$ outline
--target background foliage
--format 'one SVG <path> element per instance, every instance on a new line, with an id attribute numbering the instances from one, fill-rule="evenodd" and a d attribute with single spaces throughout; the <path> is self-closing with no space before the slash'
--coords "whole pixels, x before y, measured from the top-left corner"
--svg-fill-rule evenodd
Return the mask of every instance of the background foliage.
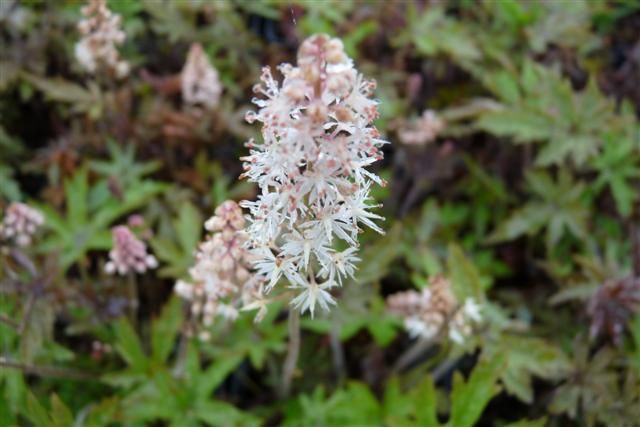
<path id="1" fill-rule="evenodd" d="M 74 426 L 439 426 L 634 426 L 640 419 L 640 318 L 632 309 L 621 337 L 591 334 L 587 303 L 602 284 L 640 275 L 640 5 L 634 0 L 281 1 L 109 0 L 110 7 L 122 16 L 127 38 L 121 54 L 134 66 L 130 78 L 109 82 L 83 74 L 73 56 L 81 4 L 74 1 L 5 0 L 0 5 L 0 200 L 28 202 L 45 213 L 46 228 L 31 251 L 3 251 L 0 275 L 0 419 L 3 425 Z M 382 114 L 376 125 L 391 143 L 379 171 L 390 183 L 376 195 L 384 204 L 386 236 L 364 235 L 362 258 L 355 283 L 347 283 L 338 296 L 339 305 L 329 316 L 303 320 L 302 348 L 291 397 L 276 394 L 288 338 L 285 309 L 275 309 L 257 326 L 246 313 L 235 324 L 216 324 L 210 342 L 198 342 L 183 335 L 189 317 L 171 290 L 176 279 L 185 277 L 205 220 L 222 200 L 252 198 L 256 189 L 237 180 L 244 141 L 259 131 L 243 121 L 261 66 L 293 60 L 301 39 L 318 31 L 341 37 L 363 74 L 376 79 Z M 451 278 L 458 297 L 473 296 L 484 303 L 484 326 L 462 346 L 438 344 L 402 370 L 396 362 L 413 346 L 398 321 L 384 312 L 384 298 L 392 292 L 425 286 L 428 277 L 440 272 Z M 136 280 L 142 303 L 134 323 L 125 320 L 127 293 L 124 281 L 103 274 L 111 228 L 133 214 L 142 214 L 161 268 Z M 172 86 L 191 42 L 200 42 L 221 76 L 225 91 L 219 108 L 200 117 L 182 103 Z M 397 128 L 426 109 L 435 109 L 448 124 L 435 143 L 406 147 L 397 141 Z M 609 315 L 621 314 L 629 301 L 612 300 Z"/>

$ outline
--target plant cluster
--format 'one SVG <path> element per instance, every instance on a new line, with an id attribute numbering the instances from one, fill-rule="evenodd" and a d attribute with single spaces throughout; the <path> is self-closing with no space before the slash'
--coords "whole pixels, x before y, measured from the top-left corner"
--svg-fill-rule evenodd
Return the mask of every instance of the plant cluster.
<path id="1" fill-rule="evenodd" d="M 638 426 L 640 411 L 640 9 L 636 0 L 276 1 L 68 0 L 0 1 L 0 424 L 10 426 L 321 426 L 406 427 L 451 426 Z"/>

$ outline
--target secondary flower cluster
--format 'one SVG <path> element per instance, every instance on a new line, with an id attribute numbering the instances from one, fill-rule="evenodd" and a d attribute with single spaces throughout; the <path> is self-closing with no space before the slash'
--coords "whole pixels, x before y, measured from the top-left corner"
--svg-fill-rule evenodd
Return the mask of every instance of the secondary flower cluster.
<path id="1" fill-rule="evenodd" d="M 438 116 L 433 110 L 425 110 L 419 119 L 399 129 L 398 133 L 398 137 L 402 143 L 409 145 L 424 145 L 434 141 L 437 137 L 444 129 L 446 125 L 443 119 Z"/>
<path id="2" fill-rule="evenodd" d="M 622 336 L 628 322 L 634 314 L 640 312 L 640 278 L 630 276 L 622 279 L 605 281 L 594 293 L 588 303 L 587 307 L 587 311 L 591 319 L 590 333 L 592 338 L 602 335 L 608 335 L 617 344 L 622 343 Z"/>
<path id="3" fill-rule="evenodd" d="M 388 297 L 387 306 L 390 312 L 404 319 L 404 326 L 411 337 L 421 337 L 427 339 L 431 339 L 442 333 L 446 333 L 451 340 L 459 344 L 463 343 L 465 338 L 471 334 L 473 322 L 481 322 L 480 307 L 472 298 L 467 298 L 462 306 L 459 306 L 457 301 L 451 290 L 451 283 L 442 276 L 434 276 L 430 281 L 428 286 L 420 292 L 414 290 L 397 293 Z"/>
<path id="4" fill-rule="evenodd" d="M 186 62 L 181 73 L 181 88 L 183 100 L 188 104 L 197 105 L 201 104 L 209 109 L 213 109 L 218 105 L 222 91 L 222 86 L 220 82 L 217 70 L 213 67 L 199 43 L 192 44 L 188 53 Z"/>
<path id="5" fill-rule="evenodd" d="M 12 202 L 6 210 L 2 223 L 0 225 L 0 239 L 12 241 L 19 246 L 28 246 L 31 244 L 33 235 L 35 234 L 38 228 L 44 224 L 44 217 L 39 211 L 25 204 L 17 202 Z"/>
<path id="6" fill-rule="evenodd" d="M 116 274 L 125 275 L 130 272 L 143 273 L 148 269 L 156 268 L 158 264 L 156 258 L 152 255 L 148 254 L 146 244 L 140 240 L 125 226 L 117 226 L 112 229 L 113 246 L 109 254 L 111 260 L 105 264 L 105 271 L 109 274 Z"/>
<path id="7" fill-rule="evenodd" d="M 120 59 L 116 46 L 122 44 L 126 37 L 124 32 L 120 29 L 121 17 L 111 12 L 106 5 L 106 0 L 89 0 L 88 4 L 81 9 L 84 18 L 78 23 L 78 29 L 82 36 L 81 40 L 75 45 L 75 56 L 84 69 L 90 73 L 95 73 L 99 71 L 106 71 L 113 74 L 117 77 L 125 77 L 129 71 L 129 64 L 125 61 Z"/>
<path id="8" fill-rule="evenodd" d="M 265 290 L 270 293 L 283 275 L 298 294 L 290 303 L 302 312 L 309 310 L 312 316 L 317 305 L 326 310 L 335 303 L 328 290 L 342 284 L 344 277 L 353 275 L 357 259 L 359 225 L 363 224 L 381 233 L 383 231 L 371 220 L 383 218 L 370 212 L 370 189 L 372 182 L 383 184 L 382 180 L 365 168 L 383 157 L 380 147 L 386 143 L 371 123 L 377 116 L 377 102 L 370 98 L 376 82 L 364 80 L 354 67 L 351 59 L 345 54 L 342 43 L 325 35 L 315 35 L 304 41 L 298 52 L 297 66 L 286 63 L 277 67 L 284 77 L 281 85 L 274 79 L 269 68 L 262 69 L 261 83 L 253 90 L 264 97 L 252 100 L 260 109 L 247 113 L 247 121 L 262 121 L 262 144 L 249 140 L 250 155 L 243 158 L 246 178 L 260 186 L 260 194 L 255 202 L 245 201 L 240 205 L 250 210 L 249 239 L 248 245 L 256 259 L 255 266 L 257 274 L 267 282 Z M 341 252 L 333 248 L 337 240 L 342 240 L 349 248 Z"/>
<path id="9" fill-rule="evenodd" d="M 243 230 L 245 223 L 240 207 L 234 201 L 226 201 L 217 208 L 214 215 L 205 224 L 205 228 L 213 234 L 199 246 L 196 256 L 196 263 L 189 271 L 191 278 L 190 282 L 179 280 L 174 287 L 175 292 L 183 298 L 191 302 L 191 313 L 205 327 L 211 326 L 216 316 L 234 321 L 238 315 L 238 306 L 242 305 L 251 308 L 260 308 L 257 317 L 258 321 L 266 312 L 266 300 L 262 299 L 261 282 L 249 272 L 250 253 L 243 247 L 247 238 Z M 203 329 L 200 333 L 200 339 L 208 340 L 208 332 Z"/>

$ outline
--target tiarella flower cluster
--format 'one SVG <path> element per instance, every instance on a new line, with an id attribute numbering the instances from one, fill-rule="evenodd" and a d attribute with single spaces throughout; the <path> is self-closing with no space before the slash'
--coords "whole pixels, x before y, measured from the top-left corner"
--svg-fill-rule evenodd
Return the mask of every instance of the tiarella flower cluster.
<path id="1" fill-rule="evenodd" d="M 200 43 L 192 44 L 187 56 L 187 60 L 181 73 L 181 87 L 183 100 L 188 104 L 195 105 L 203 105 L 209 109 L 213 109 L 218 105 L 222 91 L 222 87 L 217 70 L 212 66 Z"/>
<path id="2" fill-rule="evenodd" d="M 441 334 L 446 334 L 453 341 L 460 344 L 464 342 L 465 337 L 471 335 L 473 322 L 481 322 L 480 307 L 472 298 L 467 298 L 461 307 L 452 292 L 450 282 L 442 276 L 435 276 L 430 281 L 428 286 L 420 292 L 414 291 L 399 292 L 387 298 L 387 307 L 390 312 L 404 319 L 404 326 L 411 337 L 421 337 L 427 339 L 431 339 Z"/>
<path id="3" fill-rule="evenodd" d="M 28 246 L 32 243 L 32 238 L 37 231 L 44 223 L 44 217 L 39 211 L 25 204 L 17 202 L 12 202 L 6 210 L 2 223 L 0 225 L 0 237 L 4 240 L 12 241 L 19 246 Z"/>
<path id="4" fill-rule="evenodd" d="M 81 40 L 75 45 L 75 54 L 76 58 L 85 70 L 90 73 L 95 73 L 99 71 L 105 71 L 113 74 L 117 77 L 125 77 L 129 71 L 129 65 L 126 61 L 121 60 L 116 46 L 121 45 L 125 39 L 125 33 L 120 29 L 121 17 L 111 12 L 106 5 L 106 0 L 89 0 L 88 4 L 81 9 L 84 18 L 78 23 L 78 29 L 82 36 Z"/>
<path id="5" fill-rule="evenodd" d="M 361 223 L 381 233 L 383 232 L 372 220 L 382 218 L 370 211 L 370 189 L 372 182 L 383 184 L 382 180 L 365 168 L 382 158 L 381 146 L 386 143 L 371 123 L 377 116 L 377 102 L 370 98 L 376 82 L 364 80 L 345 53 L 341 41 L 317 34 L 304 41 L 299 50 L 297 65 L 281 64 L 278 68 L 284 77 L 281 85 L 274 79 L 269 68 L 264 68 L 261 77 L 262 83 L 253 89 L 263 97 L 252 100 L 260 110 L 247 113 L 247 120 L 262 122 L 263 143 L 249 141 L 250 155 L 243 158 L 246 177 L 260 187 L 258 199 L 253 202 L 245 201 L 240 205 L 250 210 L 249 240 L 248 245 L 256 259 L 254 266 L 258 275 L 266 281 L 265 291 L 269 293 L 283 276 L 298 294 L 290 303 L 302 312 L 310 310 L 312 317 L 317 304 L 326 311 L 335 302 L 328 290 L 342 284 L 345 276 L 352 276 L 356 268 L 359 232 Z M 341 251 L 333 248 L 340 241 L 349 248 Z"/>
<path id="6" fill-rule="evenodd" d="M 409 145 L 425 145 L 435 140 L 439 134 L 443 131 L 446 126 L 444 120 L 437 115 L 433 110 L 425 110 L 419 119 L 399 129 L 398 133 L 398 137 L 402 143 Z"/>
<path id="7" fill-rule="evenodd" d="M 158 264 L 156 258 L 152 255 L 148 254 L 146 244 L 140 240 L 125 226 L 117 226 L 112 229 L 112 234 L 113 244 L 112 249 L 109 253 L 110 261 L 105 264 L 105 271 L 109 274 L 114 274 L 125 275 L 131 272 L 139 273 L 143 273 L 149 269 L 156 268 Z"/>
<path id="8" fill-rule="evenodd" d="M 249 309 L 260 308 L 257 317 L 258 321 L 266 312 L 266 301 L 262 296 L 262 287 L 258 278 L 250 274 L 249 269 L 250 254 L 244 247 L 247 237 L 243 230 L 245 223 L 241 209 L 234 201 L 226 201 L 217 208 L 214 215 L 205 224 L 205 228 L 213 234 L 199 246 L 196 256 L 196 264 L 189 270 L 191 281 L 178 281 L 174 289 L 177 294 L 191 302 L 191 314 L 205 327 L 211 326 L 216 316 L 234 321 L 238 315 L 238 306 L 244 306 Z M 200 338 L 206 341 L 209 337 L 207 330 L 201 329 Z"/>

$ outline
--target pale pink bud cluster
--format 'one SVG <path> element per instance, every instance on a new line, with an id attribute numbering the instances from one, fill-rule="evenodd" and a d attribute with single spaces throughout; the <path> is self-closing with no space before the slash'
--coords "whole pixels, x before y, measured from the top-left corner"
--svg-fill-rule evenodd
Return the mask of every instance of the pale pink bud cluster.
<path id="1" fill-rule="evenodd" d="M 257 317 L 261 318 L 266 312 L 266 302 L 261 297 L 261 282 L 249 272 L 250 255 L 244 246 L 247 239 L 246 234 L 243 230 L 245 223 L 240 207 L 234 201 L 226 201 L 217 208 L 213 217 L 206 221 L 205 228 L 213 234 L 201 243 L 197 252 L 195 265 L 189 270 L 191 281 L 178 280 L 174 289 L 177 294 L 191 302 L 191 314 L 205 327 L 211 326 L 216 316 L 235 321 L 238 315 L 238 307 L 246 305 L 260 310 Z M 208 339 L 208 332 L 203 329 L 199 337 L 204 340 Z M 256 306 L 258 300 L 265 302 Z"/>
<path id="2" fill-rule="evenodd" d="M 112 249 L 109 253 L 110 261 L 105 264 L 105 271 L 109 274 L 114 274 L 125 275 L 131 272 L 139 273 L 143 273 L 149 269 L 155 269 L 158 264 L 156 258 L 152 255 L 148 254 L 146 244 L 135 236 L 127 226 L 117 226 L 112 229 L 112 234 L 113 244 Z"/>
<path id="3" fill-rule="evenodd" d="M 405 328 L 411 337 L 421 337 L 427 339 L 431 339 L 441 334 L 446 334 L 453 341 L 459 344 L 463 343 L 465 338 L 471 334 L 473 323 L 481 321 L 480 306 L 471 298 L 467 298 L 462 306 L 459 305 L 451 290 L 451 283 L 442 276 L 435 276 L 429 281 L 429 286 L 418 292 L 414 290 L 397 293 L 388 297 L 387 306 L 389 311 L 403 319 Z"/>
<path id="4" fill-rule="evenodd" d="M 256 258 L 255 266 L 257 273 L 267 282 L 266 291 L 270 292 L 284 275 L 297 294 L 290 304 L 304 312 L 308 309 L 313 316 L 316 305 L 326 310 L 336 303 L 328 291 L 333 287 L 342 285 L 343 277 L 352 276 L 356 268 L 360 223 L 382 233 L 372 219 L 383 219 L 369 210 L 377 205 L 369 205 L 371 182 L 383 184 L 383 180 L 365 168 L 382 158 L 381 146 L 386 143 L 372 124 L 377 115 L 377 102 L 371 98 L 376 82 L 364 80 L 346 54 L 340 40 L 323 35 L 315 35 L 304 41 L 298 52 L 298 66 L 284 63 L 277 67 L 284 77 L 281 85 L 274 79 L 269 68 L 264 68 L 261 77 L 262 83 L 253 89 L 263 97 L 252 100 L 260 109 L 247 113 L 247 121 L 262 121 L 262 144 L 249 140 L 250 155 L 243 158 L 246 177 L 261 188 L 256 202 L 245 201 L 240 205 L 250 210 L 249 247 Z M 350 247 L 342 252 L 333 248 L 337 240 L 341 240 Z"/>
<path id="5" fill-rule="evenodd" d="M 105 0 L 89 0 L 87 5 L 80 9 L 84 17 L 78 24 L 78 29 L 82 36 L 81 40 L 75 44 L 75 56 L 83 68 L 90 73 L 95 73 L 99 71 L 104 71 L 115 74 L 116 77 L 125 77 L 129 72 L 129 65 L 126 61 L 121 60 L 116 46 L 121 45 L 125 40 L 125 34 L 121 29 L 121 17 L 111 12 L 108 8 Z"/>
<path id="6" fill-rule="evenodd" d="M 411 123 L 406 124 L 398 130 L 398 137 L 402 143 L 409 145 L 424 145 L 434 141 L 441 132 L 445 129 L 446 125 L 445 121 L 441 118 L 432 110 L 425 110 L 420 118 Z"/>
<path id="7" fill-rule="evenodd" d="M 32 238 L 40 227 L 44 224 L 44 218 L 41 212 L 22 203 L 16 202 L 12 202 L 6 210 L 2 223 L 0 225 L 0 239 L 12 241 L 19 246 L 28 246 L 32 243 Z"/>
<path id="8" fill-rule="evenodd" d="M 217 70 L 212 65 L 202 47 L 199 43 L 193 43 L 190 48 L 185 65 L 181 73 L 181 85 L 182 97 L 185 103 L 193 105 L 203 105 L 209 109 L 213 109 L 218 105 L 222 91 L 222 87 Z"/>

